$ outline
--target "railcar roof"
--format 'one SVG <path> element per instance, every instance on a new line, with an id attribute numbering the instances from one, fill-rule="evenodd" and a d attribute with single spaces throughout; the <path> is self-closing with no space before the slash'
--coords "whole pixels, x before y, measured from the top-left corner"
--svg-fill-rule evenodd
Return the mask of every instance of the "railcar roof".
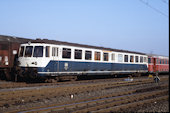
<path id="1" fill-rule="evenodd" d="M 120 52 L 129 53 L 137 54 L 146 55 L 145 53 L 131 51 L 125 50 L 115 49 L 103 47 L 89 45 L 74 43 L 67 42 L 54 40 L 43 39 L 39 39 L 33 40 L 34 39 L 25 38 L 10 36 L 0 35 L 0 41 L 5 42 L 9 42 L 7 41 L 21 43 L 26 43 L 30 41 L 32 42 L 30 43 L 46 43 L 51 44 L 66 45 L 80 47 L 90 48 L 99 49 L 110 51 Z"/>
<path id="2" fill-rule="evenodd" d="M 44 43 L 53 44 L 62 45 L 66 45 L 80 47 L 90 48 L 99 49 L 110 51 L 122 52 L 127 53 L 131 53 L 136 54 L 147 55 L 145 53 L 130 51 L 126 50 L 122 50 L 109 48 L 96 46 L 87 45 L 83 44 L 73 43 L 61 41 L 54 40 L 42 39 L 37 39 L 30 42 L 33 43 Z"/>
<path id="3" fill-rule="evenodd" d="M 24 38 L 17 37 L 11 36 L 0 35 L 0 42 L 11 42 L 24 43 L 31 41 L 32 41 L 32 39 Z"/>
<path id="4" fill-rule="evenodd" d="M 169 59 L 169 56 L 158 55 L 156 54 L 146 54 L 150 57 L 153 57 L 160 58 L 158 57 L 162 58 L 160 57 L 165 58 Z"/>

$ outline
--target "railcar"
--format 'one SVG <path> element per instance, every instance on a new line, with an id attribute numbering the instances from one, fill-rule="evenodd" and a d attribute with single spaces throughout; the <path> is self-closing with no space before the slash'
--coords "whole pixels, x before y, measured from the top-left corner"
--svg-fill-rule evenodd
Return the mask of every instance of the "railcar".
<path id="1" fill-rule="evenodd" d="M 21 76 L 24 76 L 24 78 L 41 78 L 45 80 L 57 80 L 65 78 L 74 79 L 81 76 L 106 75 L 111 75 L 115 76 L 121 74 L 145 73 L 149 72 L 148 71 L 148 57 L 146 54 L 142 53 L 115 49 L 100 47 L 86 45 L 57 41 L 44 39 L 42 40 L 38 40 L 23 44 L 21 44 L 19 52 L 19 57 L 20 67 L 22 68 L 22 72 Z"/>
<path id="2" fill-rule="evenodd" d="M 160 73 L 169 73 L 169 57 L 157 55 L 148 55 L 148 69 L 149 73 L 157 73 L 155 72 Z"/>
<path id="3" fill-rule="evenodd" d="M 12 75 L 16 69 L 13 68 L 16 68 L 18 55 L 19 48 L 21 43 L 25 43 L 29 41 L 30 41 L 30 39 L 26 39 L 17 37 L 8 36 L 0 35 L 0 79 L 12 80 L 15 77 Z"/>

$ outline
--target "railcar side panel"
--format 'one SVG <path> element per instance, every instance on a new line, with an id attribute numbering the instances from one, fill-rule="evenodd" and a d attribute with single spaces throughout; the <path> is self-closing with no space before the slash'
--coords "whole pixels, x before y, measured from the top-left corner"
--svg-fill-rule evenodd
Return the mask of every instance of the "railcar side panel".
<path id="1" fill-rule="evenodd" d="M 147 57 L 145 54 L 129 53 L 118 51 L 120 52 L 110 51 L 104 51 L 99 49 L 78 47 L 71 46 L 65 45 L 57 45 L 45 43 L 30 43 L 26 44 L 22 44 L 20 49 L 25 48 L 24 50 L 28 52 L 21 52 L 21 55 L 19 59 L 20 63 L 20 65 L 23 69 L 24 70 L 22 75 L 23 75 L 27 76 L 26 74 L 29 74 L 28 76 L 31 76 L 35 74 L 29 73 L 31 69 L 34 72 L 39 73 L 34 75 L 39 77 L 46 76 L 46 78 L 55 78 L 56 76 L 71 75 L 104 75 L 127 74 L 131 74 L 139 72 L 140 73 L 146 73 L 148 72 L 148 68 Z M 41 55 L 37 55 L 36 51 L 41 53 Z M 128 56 L 126 60 L 125 61 L 125 56 Z M 37 48 L 41 48 L 39 50 L 35 49 Z M 90 51 L 91 52 L 86 52 L 86 51 Z M 29 53 L 29 56 L 26 55 Z M 88 57 L 86 56 L 88 53 Z"/>
<path id="2" fill-rule="evenodd" d="M 160 73 L 166 73 L 164 72 L 168 73 L 169 71 L 169 58 L 168 57 L 160 56 L 149 56 L 148 71 L 148 72 L 153 73 L 157 72 Z"/>
<path id="3" fill-rule="evenodd" d="M 50 61 L 48 65 L 45 67 L 40 68 L 39 66 L 38 71 L 41 77 L 42 73 L 45 76 L 52 75 L 56 75 L 60 73 L 61 72 L 69 74 L 73 73 L 77 74 L 82 73 L 88 73 L 93 71 L 94 73 L 96 72 L 105 73 L 105 72 L 109 73 L 116 72 L 114 73 L 131 72 L 141 72 L 139 71 L 147 72 L 147 65 L 143 64 L 130 64 L 112 63 L 107 63 L 89 62 L 83 62 L 65 61 Z M 59 66 L 58 64 L 59 62 Z"/>

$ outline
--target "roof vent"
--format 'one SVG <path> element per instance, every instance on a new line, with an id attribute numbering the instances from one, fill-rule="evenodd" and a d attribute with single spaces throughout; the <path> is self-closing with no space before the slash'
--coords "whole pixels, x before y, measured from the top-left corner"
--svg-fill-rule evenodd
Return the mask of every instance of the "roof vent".
<path id="1" fill-rule="evenodd" d="M 36 40 L 41 40 L 41 38 L 36 38 Z"/>
<path id="2" fill-rule="evenodd" d="M 30 46 L 31 42 L 31 41 L 29 41 L 28 43 Z"/>

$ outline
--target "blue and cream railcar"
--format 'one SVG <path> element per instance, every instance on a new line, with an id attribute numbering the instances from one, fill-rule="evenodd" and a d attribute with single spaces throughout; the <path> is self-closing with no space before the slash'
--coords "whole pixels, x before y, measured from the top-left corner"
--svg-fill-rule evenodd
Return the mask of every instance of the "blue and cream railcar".
<path id="1" fill-rule="evenodd" d="M 100 47 L 90 46 L 84 46 L 79 44 L 75 44 L 65 43 L 64 44 L 60 43 L 57 44 L 53 43 L 54 44 L 46 43 L 30 43 L 30 42 L 25 44 L 21 44 L 19 55 L 20 68 L 21 67 L 22 68 L 24 77 L 25 76 L 42 77 L 49 77 L 47 78 L 54 77 L 65 76 L 65 75 L 69 76 L 74 75 L 78 76 L 89 75 L 111 75 L 135 73 L 146 73 L 148 70 L 147 55 L 140 53 L 121 50 L 112 49 Z"/>

